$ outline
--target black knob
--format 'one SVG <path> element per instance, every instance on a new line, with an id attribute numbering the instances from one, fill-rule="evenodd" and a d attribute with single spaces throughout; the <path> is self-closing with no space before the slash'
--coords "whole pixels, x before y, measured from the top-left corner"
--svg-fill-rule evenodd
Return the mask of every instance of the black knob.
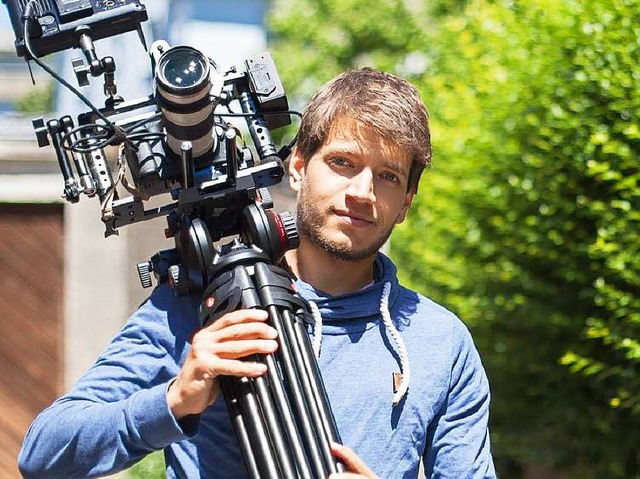
<path id="1" fill-rule="evenodd" d="M 88 77 L 90 73 L 90 67 L 84 63 L 83 59 L 79 57 L 72 59 L 71 63 L 78 82 L 79 86 L 84 87 L 90 84 Z"/>
<path id="2" fill-rule="evenodd" d="M 189 283 L 185 268 L 180 265 L 171 265 L 168 270 L 168 274 L 169 282 L 172 287 L 177 295 L 184 295 L 189 293 Z"/>
<path id="3" fill-rule="evenodd" d="M 299 244 L 299 235 L 297 227 L 296 220 L 290 212 L 286 211 L 279 213 L 285 233 L 286 239 L 286 250 L 298 248 Z"/>
<path id="4" fill-rule="evenodd" d="M 78 203 L 80 196 L 80 191 L 74 178 L 69 180 L 65 181 L 63 196 L 66 200 L 72 203 Z"/>
<path id="5" fill-rule="evenodd" d="M 48 129 L 44 122 L 44 119 L 41 117 L 37 117 L 32 120 L 32 125 L 35 132 L 38 145 L 41 148 L 50 145 L 48 134 Z"/>
<path id="6" fill-rule="evenodd" d="M 150 260 L 145 262 L 137 263 L 137 270 L 140 282 L 143 288 L 148 288 L 152 286 L 151 272 L 153 271 L 153 266 Z"/>

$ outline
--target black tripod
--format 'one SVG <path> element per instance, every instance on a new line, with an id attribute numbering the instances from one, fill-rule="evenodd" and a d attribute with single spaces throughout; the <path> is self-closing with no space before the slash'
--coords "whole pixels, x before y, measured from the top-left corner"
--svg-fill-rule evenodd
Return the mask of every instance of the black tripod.
<path id="1" fill-rule="evenodd" d="M 295 292 L 291 277 L 285 270 L 275 265 L 287 249 L 297 246 L 298 236 L 293 218 L 264 209 L 259 202 L 244 207 L 240 229 L 240 239 L 222 249 L 214 247 L 205 224 L 202 220 L 183 216 L 176 242 L 182 263 L 168 278 L 177 290 L 184 289 L 186 280 L 204 285 L 204 293 L 199 312 L 202 326 L 235 309 L 260 308 L 269 312 L 269 322 L 278 332 L 279 349 L 273 354 L 249 358 L 267 365 L 267 374 L 257 378 L 220 377 L 220 384 L 250 476 L 254 479 L 323 479 L 344 468 L 331 455 L 329 444 L 340 440 L 307 332 L 307 305 Z"/>

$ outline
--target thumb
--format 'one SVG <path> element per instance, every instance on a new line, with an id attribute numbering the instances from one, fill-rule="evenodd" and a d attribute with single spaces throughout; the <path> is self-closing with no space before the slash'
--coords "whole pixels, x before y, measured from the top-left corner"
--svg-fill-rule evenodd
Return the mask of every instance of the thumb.
<path id="1" fill-rule="evenodd" d="M 343 463 L 349 472 L 360 474 L 361 476 L 372 479 L 377 479 L 377 477 L 352 449 L 337 443 L 331 443 L 330 447 L 332 453 L 339 461 Z M 331 474 L 330 479 L 356 477 L 352 474 Z"/>

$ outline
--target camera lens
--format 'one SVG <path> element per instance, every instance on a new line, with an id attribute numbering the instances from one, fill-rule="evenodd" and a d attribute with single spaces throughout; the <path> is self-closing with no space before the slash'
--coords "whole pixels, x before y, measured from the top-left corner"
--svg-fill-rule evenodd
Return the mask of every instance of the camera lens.
<path id="1" fill-rule="evenodd" d="M 158 60 L 155 74 L 156 84 L 156 100 L 160 107 L 163 119 L 163 126 L 167 133 L 166 142 L 170 150 L 179 156 L 181 152 L 181 146 L 184 141 L 192 142 L 194 158 L 198 158 L 212 151 L 215 146 L 215 137 L 212 133 L 214 122 L 213 110 L 215 106 L 210 96 L 212 85 L 210 61 L 199 51 L 189 46 L 178 46 L 166 50 Z"/>
<path id="2" fill-rule="evenodd" d="M 158 79 L 170 90 L 175 90 L 196 89 L 208 80 L 209 70 L 209 65 L 207 59 L 198 51 L 189 47 L 178 47 L 168 51 L 160 60 L 158 71 Z"/>

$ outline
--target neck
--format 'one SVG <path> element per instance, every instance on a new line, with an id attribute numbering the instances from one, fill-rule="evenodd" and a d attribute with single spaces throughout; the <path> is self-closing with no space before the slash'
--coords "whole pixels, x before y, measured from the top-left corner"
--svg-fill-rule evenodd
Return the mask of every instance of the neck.
<path id="1" fill-rule="evenodd" d="M 293 273 L 299 278 L 320 290 L 333 296 L 344 294 L 360 290 L 373 281 L 374 264 L 376 256 L 375 254 L 361 260 L 349 261 L 340 259 L 314 244 L 301 239 L 300 245 L 297 249 L 288 252 L 286 258 Z"/>

